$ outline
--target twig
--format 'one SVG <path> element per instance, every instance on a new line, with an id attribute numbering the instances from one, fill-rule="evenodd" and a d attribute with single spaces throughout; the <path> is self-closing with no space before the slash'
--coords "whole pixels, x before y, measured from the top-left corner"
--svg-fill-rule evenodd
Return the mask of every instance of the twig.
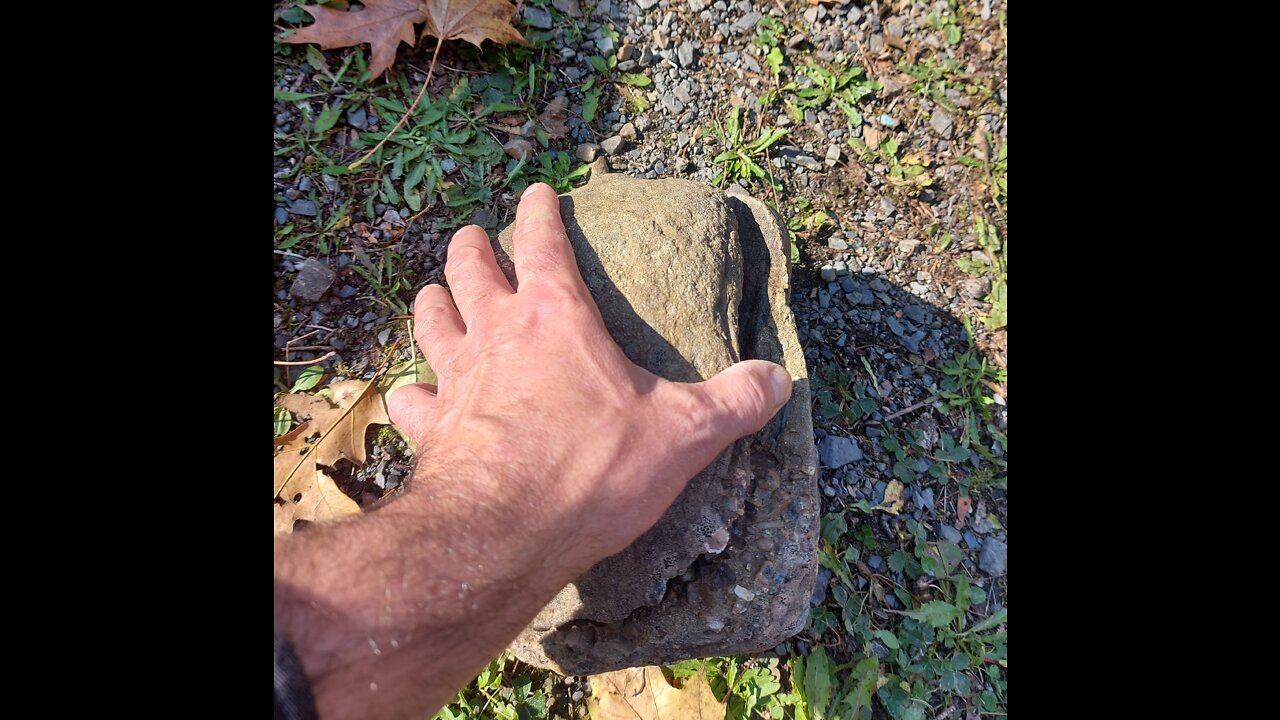
<path id="1" fill-rule="evenodd" d="M 917 403 L 894 413 L 886 417 L 884 421 L 886 422 L 929 405 L 935 401 L 935 397 L 930 399 Z"/>
<path id="2" fill-rule="evenodd" d="M 399 130 L 414 111 L 425 94 L 430 83 L 439 53 L 443 43 L 443 38 L 437 38 L 437 43 L 426 78 L 420 91 L 413 103 L 401 117 L 397 123 L 378 144 L 361 158 L 347 166 L 349 170 L 354 170 L 371 157 L 382 148 L 395 132 Z"/>
<path id="3" fill-rule="evenodd" d="M 305 334 L 292 339 L 287 342 L 286 345 L 290 345 L 301 340 L 316 334 L 319 330 L 313 330 Z M 300 348 L 292 348 L 296 350 Z"/>
<path id="4" fill-rule="evenodd" d="M 312 360 L 292 361 L 284 361 L 278 360 L 274 361 L 274 365 L 279 366 L 295 366 L 312 365 L 326 361 L 338 353 L 335 351 L 331 351 L 324 356 Z"/>

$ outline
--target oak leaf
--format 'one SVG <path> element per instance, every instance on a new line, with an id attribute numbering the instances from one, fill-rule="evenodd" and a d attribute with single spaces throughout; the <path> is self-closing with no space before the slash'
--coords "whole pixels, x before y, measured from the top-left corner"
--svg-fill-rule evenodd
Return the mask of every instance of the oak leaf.
<path id="1" fill-rule="evenodd" d="M 588 677 L 593 696 L 588 701 L 590 720 L 724 720 L 728 703 L 718 701 L 708 684 L 703 670 L 688 680 L 684 688 L 678 690 L 668 683 L 659 667 L 648 666 L 640 668 L 630 668 Z"/>
<path id="2" fill-rule="evenodd" d="M 360 513 L 358 505 L 343 493 L 320 466 L 332 467 L 343 458 L 358 466 L 366 461 L 365 434 L 370 424 L 389 424 L 382 397 L 370 382 L 344 381 L 331 384 L 332 397 L 293 394 L 283 397 L 280 404 L 294 414 L 309 419 L 292 432 L 276 440 L 274 464 L 275 488 L 275 534 L 288 534 L 297 520 L 319 522 Z"/>
<path id="3" fill-rule="evenodd" d="M 370 67 L 371 76 L 376 77 L 391 66 L 399 43 L 415 44 L 414 23 L 426 23 L 422 35 L 435 37 L 440 40 L 463 39 L 479 47 L 485 38 L 503 44 L 510 43 L 527 44 L 524 38 L 510 23 L 516 8 L 506 0 L 365 0 L 363 12 L 340 11 L 321 6 L 307 6 L 306 11 L 314 16 L 315 22 L 282 41 L 292 43 L 317 43 L 324 49 L 353 46 L 362 43 L 369 43 L 371 48 Z"/>
<path id="4" fill-rule="evenodd" d="M 371 47 L 370 65 L 371 77 L 376 78 L 394 62 L 397 45 L 403 41 L 411 46 L 415 44 L 413 25 L 423 21 L 426 15 L 426 5 L 420 0 L 364 0 L 365 9 L 361 12 L 340 11 L 318 5 L 308 6 L 304 9 L 315 18 L 314 24 L 302 28 L 282 41 L 290 43 L 317 43 L 323 49 L 353 46 L 362 43 L 369 43 Z"/>
<path id="5" fill-rule="evenodd" d="M 554 98 L 539 116 L 539 121 L 549 137 L 555 139 L 566 137 L 568 130 L 566 125 L 567 103 L 567 97 L 563 95 Z"/>

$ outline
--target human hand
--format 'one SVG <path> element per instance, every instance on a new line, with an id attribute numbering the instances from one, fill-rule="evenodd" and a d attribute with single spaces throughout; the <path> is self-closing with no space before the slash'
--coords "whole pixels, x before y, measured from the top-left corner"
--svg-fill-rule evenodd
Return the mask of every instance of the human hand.
<path id="1" fill-rule="evenodd" d="M 499 269 L 486 232 L 477 226 L 463 227 L 451 239 L 445 271 L 452 293 L 439 285 L 425 286 L 415 301 L 415 336 L 438 379 L 438 388 L 421 384 L 403 387 L 389 398 L 390 418 L 417 443 L 421 458 L 409 491 L 437 498 L 463 498 L 481 508 L 505 539 L 548 557 L 561 557 L 569 580 L 599 560 L 622 550 L 658 520 L 689 481 L 732 441 L 759 430 L 791 397 L 792 379 L 783 367 L 759 359 L 740 362 L 703 383 L 670 383 L 633 364 L 608 334 L 596 305 L 580 275 L 560 214 L 557 195 L 549 185 L 537 184 L 526 189 L 518 208 L 513 243 L 518 292 Z"/>

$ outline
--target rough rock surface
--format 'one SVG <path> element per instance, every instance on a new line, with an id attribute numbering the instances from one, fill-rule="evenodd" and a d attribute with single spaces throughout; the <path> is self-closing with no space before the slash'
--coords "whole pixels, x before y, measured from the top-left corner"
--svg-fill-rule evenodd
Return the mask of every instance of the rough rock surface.
<path id="1" fill-rule="evenodd" d="M 521 660 L 566 674 L 586 674 L 648 664 L 667 664 L 687 658 L 764 651 L 803 628 L 817 574 L 816 547 L 820 514 L 807 371 L 788 302 L 789 272 L 786 228 L 766 205 L 740 192 L 724 192 L 701 183 L 677 179 L 643 180 L 610 173 L 604 160 L 596 161 L 589 184 L 561 197 L 562 214 L 583 275 L 614 338 L 633 361 L 670 380 L 703 380 L 741 359 L 760 358 L 782 363 L 795 379 L 792 402 L 758 433 L 733 444 L 693 480 L 656 526 L 622 552 L 600 562 L 555 597 L 514 642 L 511 649 Z M 515 282 L 510 260 L 512 228 L 506 229 L 495 246 L 505 273 Z"/>

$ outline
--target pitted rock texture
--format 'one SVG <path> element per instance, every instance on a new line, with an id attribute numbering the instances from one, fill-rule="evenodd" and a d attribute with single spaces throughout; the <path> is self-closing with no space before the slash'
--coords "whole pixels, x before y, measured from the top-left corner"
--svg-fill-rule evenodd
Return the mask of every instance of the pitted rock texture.
<path id="1" fill-rule="evenodd" d="M 600 159 L 587 186 L 560 197 L 562 215 L 582 273 L 611 334 L 631 360 L 668 380 L 702 381 L 741 359 L 762 358 L 783 364 L 795 379 L 792 401 L 757 434 L 734 443 L 693 480 L 654 527 L 625 550 L 597 564 L 553 599 L 510 646 L 519 659 L 566 674 L 591 674 L 633 666 L 670 663 L 694 657 L 763 651 L 802 629 L 817 572 L 816 553 L 820 508 L 805 362 L 789 307 L 789 242 L 785 228 L 769 207 L 745 194 L 678 179 L 642 180 L 608 172 Z M 501 265 L 514 286 L 511 227 L 494 244 Z"/>

